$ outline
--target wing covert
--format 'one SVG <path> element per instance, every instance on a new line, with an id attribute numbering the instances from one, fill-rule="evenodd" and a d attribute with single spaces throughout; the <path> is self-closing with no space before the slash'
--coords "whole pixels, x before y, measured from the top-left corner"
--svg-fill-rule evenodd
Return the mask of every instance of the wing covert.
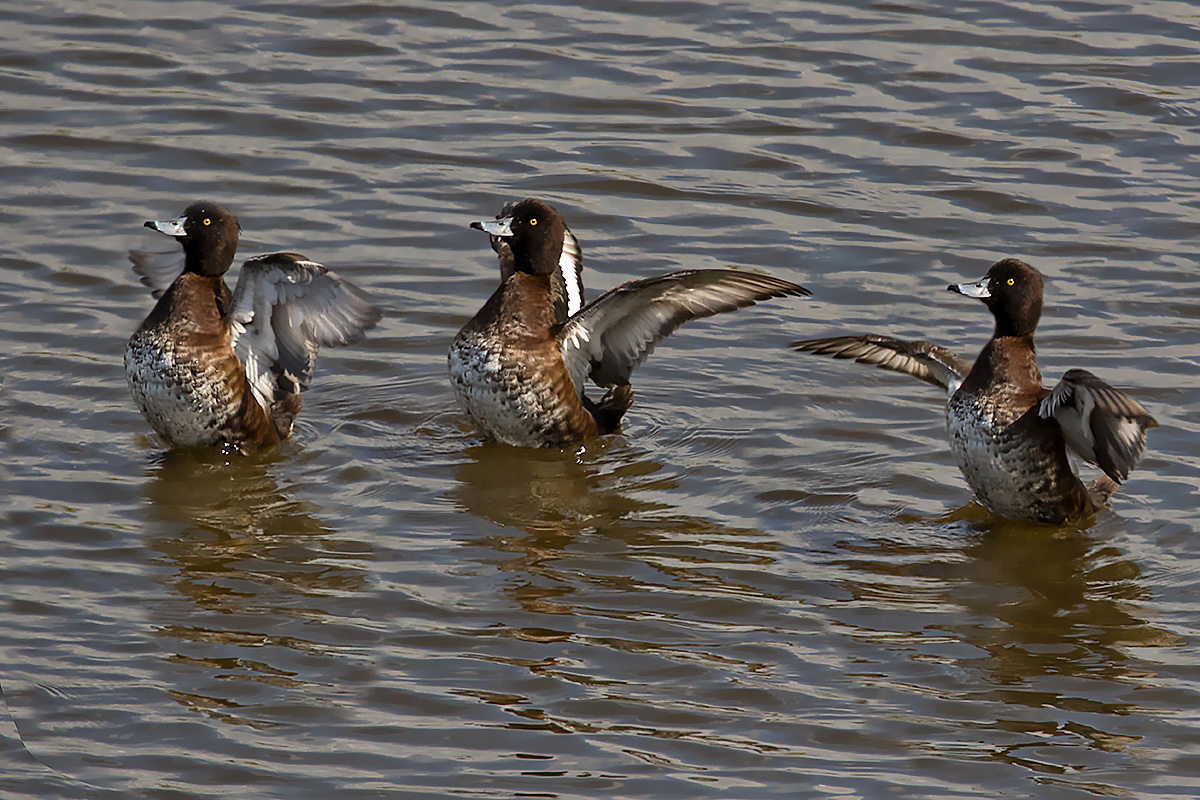
<path id="1" fill-rule="evenodd" d="M 1144 450 L 1147 431 L 1159 423 L 1133 398 L 1103 381 L 1087 370 L 1072 369 L 1065 372 L 1059 383 L 1048 393 L 1039 406 L 1039 416 L 1057 420 L 1068 446 L 1079 456 L 1103 470 L 1114 481 L 1123 482 L 1140 459 Z"/>

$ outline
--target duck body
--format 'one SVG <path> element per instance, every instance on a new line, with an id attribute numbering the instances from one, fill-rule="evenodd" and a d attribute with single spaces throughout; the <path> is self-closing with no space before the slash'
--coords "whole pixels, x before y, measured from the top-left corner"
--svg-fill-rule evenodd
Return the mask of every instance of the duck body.
<path id="1" fill-rule="evenodd" d="M 865 363 L 916 377 L 947 391 L 946 421 L 951 453 L 978 502 L 998 517 L 1057 524 L 1088 516 L 1103 507 L 1141 457 L 1147 431 L 1158 423 L 1132 398 L 1080 368 L 1067 371 L 1053 390 L 1045 388 L 1037 362 L 1034 335 L 1042 310 L 1043 278 L 1033 267 L 1013 257 L 995 263 L 981 281 L 948 286 L 951 291 L 984 301 L 995 318 L 996 331 L 973 364 L 937 345 L 923 341 L 903 341 L 880 335 L 842 336 L 794 342 L 795 349 Z M 1073 468 L 1069 452 L 1101 468 L 1104 475 L 1085 485 Z"/>
<path id="2" fill-rule="evenodd" d="M 687 321 L 743 307 L 767 298 L 809 294 L 802 286 L 770 276 L 733 270 L 689 270 L 626 283 L 585 305 L 583 299 L 581 248 L 556 208 L 533 197 L 504 208 L 498 220 L 471 224 L 488 233 L 500 260 L 501 284 L 456 337 L 447 356 L 450 379 L 459 406 L 485 437 L 506 444 L 529 447 L 561 447 L 616 430 L 634 398 L 629 376 L 663 338 Z M 583 391 L 588 380 L 608 390 L 597 403 Z"/>
<path id="3" fill-rule="evenodd" d="M 551 331 L 557 324 L 552 305 L 543 302 L 550 292 L 549 276 L 514 273 L 502 283 L 483 307 L 457 335 L 449 352 L 449 373 L 459 405 L 487 438 L 511 445 L 529 447 L 562 446 L 600 433 L 596 419 L 585 407 L 566 367 Z"/>
<path id="4" fill-rule="evenodd" d="M 149 227 L 173 237 L 183 245 L 182 273 L 177 254 L 130 251 L 134 267 L 159 301 L 129 340 L 123 358 L 132 399 L 156 433 L 171 447 L 219 446 L 242 450 L 275 444 L 291 435 L 301 404 L 300 393 L 310 385 L 319 347 L 341 345 L 359 340 L 380 316 L 363 292 L 324 267 L 296 253 L 275 253 L 246 259 L 240 271 L 236 288 L 232 293 L 223 278 L 232 263 L 240 229 L 236 217 L 215 202 L 199 200 L 174 221 L 145 223 Z"/>
<path id="5" fill-rule="evenodd" d="M 1083 484 L 1072 468 L 1059 424 L 1038 414 L 1039 403 L 1046 394 L 1033 352 L 1031 339 L 995 339 L 986 346 L 961 386 L 950 396 L 945 413 L 951 453 L 979 503 L 998 516 L 1059 524 L 1068 519 L 1091 513 L 1096 508 Z"/>
<path id="6" fill-rule="evenodd" d="M 233 340 L 226 316 L 232 294 L 221 277 L 208 277 L 185 273 L 172 283 L 159 300 L 155 308 L 129 340 L 124 357 L 127 380 L 136 405 L 158 435 L 175 446 L 188 447 L 237 443 L 255 446 L 274 444 L 280 440 L 280 428 L 253 396 L 242 365 L 233 350 Z"/>

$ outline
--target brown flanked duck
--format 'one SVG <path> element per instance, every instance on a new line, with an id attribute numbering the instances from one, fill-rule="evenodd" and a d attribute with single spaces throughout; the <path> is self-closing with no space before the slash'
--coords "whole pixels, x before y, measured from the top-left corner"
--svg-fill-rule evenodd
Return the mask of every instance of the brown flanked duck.
<path id="1" fill-rule="evenodd" d="M 809 291 L 792 282 L 757 273 L 726 269 L 689 270 L 628 282 L 585 304 L 582 280 L 582 250 L 560 213 L 550 204 L 531 197 L 505 209 L 500 218 L 470 225 L 489 234 L 501 266 L 501 285 L 455 339 L 449 351 L 449 376 L 460 407 L 487 438 L 511 445 L 531 447 L 560 447 L 616 430 L 634 398 L 629 378 L 659 342 L 685 322 L 744 307 L 769 298 L 810 295 Z M 591 401 L 584 392 L 588 379 L 608 390 L 600 401 Z"/>
<path id="2" fill-rule="evenodd" d="M 235 290 L 231 293 L 223 277 L 233 263 L 241 228 L 236 216 L 215 202 L 200 201 L 188 206 L 177 220 L 145 222 L 145 226 L 176 239 L 183 247 L 182 272 L 177 253 L 129 252 L 133 267 L 159 301 L 128 342 L 125 354 L 126 375 L 134 401 L 154 430 L 172 447 L 215 446 L 241 451 L 273 444 L 289 437 L 301 406 L 300 395 L 311 383 L 319 347 L 353 344 L 381 317 L 364 292 L 323 266 L 295 253 L 275 253 L 248 258 L 242 265 Z"/>
<path id="3" fill-rule="evenodd" d="M 1085 517 L 1104 506 L 1143 454 L 1147 430 L 1158 424 L 1137 401 L 1083 369 L 1069 369 L 1053 389 L 1045 389 L 1037 363 L 1034 336 L 1043 305 L 1043 278 L 1035 268 L 1011 257 L 995 263 L 981 281 L 949 285 L 948 290 L 983 301 L 995 318 L 995 332 L 973 365 L 944 348 L 925 341 L 903 341 L 880 335 L 842 336 L 794 342 L 795 349 L 855 361 L 910 375 L 948 391 L 946 415 L 952 453 L 978 501 L 993 514 L 1006 518 L 1057 524 Z M 1085 486 L 1068 460 L 1068 450 L 1101 469 L 1104 475 Z"/>

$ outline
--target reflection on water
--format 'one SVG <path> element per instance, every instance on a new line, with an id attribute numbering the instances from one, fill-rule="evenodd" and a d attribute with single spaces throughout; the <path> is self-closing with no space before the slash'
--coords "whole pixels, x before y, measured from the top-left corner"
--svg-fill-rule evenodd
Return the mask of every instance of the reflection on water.
<path id="1" fill-rule="evenodd" d="M 322 614 L 318 606 L 304 608 L 301 598 L 362 591 L 370 549 L 361 543 L 338 538 L 335 531 L 318 519 L 319 510 L 312 502 L 293 499 L 280 491 L 269 469 L 280 457 L 276 454 L 243 457 L 191 451 L 166 452 L 151 470 L 146 486 L 147 514 L 155 534 L 153 545 L 176 566 L 175 584 L 179 592 L 206 610 L 233 612 L 277 609 L 286 604 L 292 613 Z"/>
<path id="2" fill-rule="evenodd" d="M 271 730 L 281 723 L 256 718 L 256 708 L 265 698 L 248 703 L 244 685 L 229 681 L 251 681 L 278 690 L 304 690 L 310 679 L 290 663 L 299 656 L 335 652 L 338 647 L 330 641 L 296 633 L 295 622 L 327 620 L 331 610 L 330 599 L 366 591 L 370 548 L 360 543 L 342 539 L 318 518 L 319 510 L 310 502 L 297 501 L 279 489 L 271 469 L 283 459 L 276 451 L 246 456 L 199 450 L 175 450 L 155 457 L 145 484 L 148 542 L 172 568 L 169 580 L 179 594 L 205 613 L 158 620 L 158 634 L 178 640 L 167 660 L 217 679 L 205 694 L 171 689 L 168 694 L 181 704 L 224 722 Z M 214 655 L 212 645 L 225 646 L 226 654 Z M 202 654 L 191 652 L 198 645 Z"/>
<path id="3" fill-rule="evenodd" d="M 1079 797 L 1196 795 L 1198 464 L 1200 425 L 1195 341 L 1200 202 L 1196 20 L 1190 5 L 821 3 L 261 4 L 75 5 L 52 0 L 0 7 L 7 48 L 0 52 L 0 175 L 9 191 L 0 264 L 0 446 L 9 525 L 0 537 L 0 681 L 28 751 L 69 778 L 45 780 L 0 751 L 0 797 L 72 797 L 75 777 L 134 798 L 214 798 L 240 793 L 270 800 L 445 796 L 663 799 Z M 495 256 L 464 225 L 508 198 L 545 195 L 570 213 L 595 288 L 677 269 L 739 265 L 803 282 L 816 293 L 802 308 L 781 304 L 695 326 L 640 368 L 638 411 L 623 435 L 558 454 L 466 446 L 444 372 L 447 344 L 495 288 Z M 245 223 L 245 254 L 296 248 L 367 288 L 390 313 L 360 347 L 323 353 L 297 438 L 274 453 L 238 460 L 173 454 L 147 466 L 146 424 L 130 402 L 119 354 L 151 301 L 129 270 L 124 252 L 149 245 L 140 221 L 197 197 L 225 199 Z M 967 496 L 930 395 L 879 372 L 800 363 L 783 343 L 839 330 L 882 331 L 977 352 L 989 332 L 943 291 L 947 281 L 1014 254 L 1043 269 L 1050 285 L 1041 357 L 1048 375 L 1089 365 L 1138 395 L 1163 425 L 1137 475 L 1084 533 L 991 527 Z"/>
<path id="4" fill-rule="evenodd" d="M 896 685 L 962 707 L 962 735 L 969 739 L 982 729 L 1001 732 L 1008 741 L 983 745 L 938 741 L 915 742 L 913 747 L 931 753 L 976 751 L 976 757 L 1016 765 L 1040 774 L 1071 774 L 1095 765 L 1076 745 L 1119 754 L 1142 739 L 1124 732 L 1128 715 L 1148 713 L 1130 700 L 1128 689 L 1154 677 L 1124 649 L 1130 647 L 1177 647 L 1183 640 L 1140 615 L 1139 602 L 1152 600 L 1137 563 L 1111 544 L 1085 531 L 987 519 L 968 523 L 944 523 L 954 537 L 927 544 L 883 539 L 842 543 L 836 563 L 851 571 L 845 585 L 856 602 L 895 608 L 924 613 L 924 623 L 890 633 L 849 625 L 851 636 L 894 640 L 894 650 L 918 662 L 953 665 L 954 680 Z M 1088 784 L 1101 794 L 1124 794 L 1115 785 Z M 992 720 L 979 714 L 993 708 Z M 941 712 L 952 720 L 959 712 Z"/>
<path id="5" fill-rule="evenodd" d="M 760 566 L 774 565 L 778 542 L 763 531 L 725 526 L 635 496 L 673 489 L 675 480 L 662 475 L 663 465 L 635 454 L 626 445 L 612 440 L 593 442 L 580 451 L 526 450 L 491 444 L 468 449 L 449 494 L 461 508 L 500 527 L 506 532 L 468 539 L 463 545 L 484 550 L 477 560 L 507 575 L 503 588 L 515 611 L 496 611 L 502 621 L 470 632 L 471 636 L 512 641 L 516 649 L 492 645 L 477 658 L 529 671 L 530 675 L 585 689 L 577 704 L 539 703 L 534 696 L 465 688 L 457 692 L 500 707 L 518 719 L 505 724 L 508 729 L 612 735 L 631 740 L 690 741 L 737 750 L 766 746 L 725 730 L 679 728 L 683 719 L 696 721 L 709 714 L 735 718 L 741 715 L 728 687 L 675 698 L 664 709 L 657 702 L 643 707 L 636 721 L 618 708 L 649 684 L 702 676 L 709 670 L 750 675 L 768 666 L 709 639 L 704 631 L 756 629 L 759 623 L 737 618 L 745 600 L 776 600 L 765 589 L 738 578 Z M 676 763 L 676 757 L 652 745 L 630 743 L 642 756 L 661 763 Z M 657 609 L 645 597 L 672 597 L 671 610 Z M 542 620 L 554 614 L 559 623 L 529 625 L 526 620 Z M 609 459 L 609 448 L 622 451 Z"/>
<path id="6" fill-rule="evenodd" d="M 511 590 L 528 610 L 567 612 L 570 607 L 559 603 L 566 587 L 582 579 L 605 583 L 595 571 L 563 573 L 557 563 L 574 558 L 567 553 L 581 535 L 593 535 L 595 553 L 625 561 L 631 560 L 654 569 L 645 580 L 624 576 L 618 588 L 622 591 L 649 591 L 685 587 L 703 588 L 719 594 L 760 594 L 757 588 L 730 580 L 729 576 L 706 572 L 704 568 L 775 563 L 771 555 L 779 543 L 760 530 L 730 528 L 710 520 L 681 514 L 667 505 L 643 499 L 676 488 L 676 479 L 660 475 L 664 465 L 642 457 L 612 439 L 593 442 L 578 451 L 532 450 L 489 444 L 471 448 L 457 471 L 457 481 L 449 494 L 461 508 L 504 528 L 516 528 L 522 533 L 474 539 L 472 543 L 516 556 L 494 562 L 498 569 L 526 574 L 531 580 Z M 622 449 L 612 464 L 605 457 L 609 446 Z M 547 597 L 558 597 L 559 604 L 547 605 Z M 655 556 L 679 548 L 668 557 Z"/>

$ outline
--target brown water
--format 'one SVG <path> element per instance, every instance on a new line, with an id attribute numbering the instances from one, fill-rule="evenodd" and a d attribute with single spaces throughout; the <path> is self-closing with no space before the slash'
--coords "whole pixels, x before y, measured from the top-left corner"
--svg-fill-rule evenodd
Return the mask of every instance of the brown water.
<path id="1" fill-rule="evenodd" d="M 796 798 L 1196 797 L 1200 792 L 1200 615 L 1198 314 L 1200 310 L 1200 12 L 1187 3 L 830 3 L 426 4 L 122 3 L 11 4 L 0 10 L 0 293 L 8 530 L 0 548 L 0 676 L 10 716 L 0 724 L 0 798 Z M 229 204 L 245 226 L 243 253 L 298 249 L 373 291 L 388 315 L 364 344 L 324 354 L 294 442 L 258 458 L 164 457 L 128 397 L 120 361 L 124 342 L 153 303 L 128 267 L 124 251 L 170 243 L 139 226 L 205 196 Z M 529 194 L 558 203 L 584 246 L 590 293 L 671 269 L 735 264 L 798 280 L 816 293 L 688 326 L 634 376 L 639 398 L 622 434 L 562 453 L 482 445 L 454 407 L 444 371 L 446 347 L 498 280 L 487 239 L 466 224 Z M 1048 380 L 1077 365 L 1130 389 L 1162 423 L 1127 488 L 1087 529 L 1057 531 L 995 522 L 974 506 L 945 446 L 939 393 L 908 378 L 789 352 L 790 339 L 869 330 L 933 339 L 972 356 L 991 332 L 985 309 L 943 290 L 1008 254 L 1027 258 L 1050 279 L 1040 348 Z"/>

